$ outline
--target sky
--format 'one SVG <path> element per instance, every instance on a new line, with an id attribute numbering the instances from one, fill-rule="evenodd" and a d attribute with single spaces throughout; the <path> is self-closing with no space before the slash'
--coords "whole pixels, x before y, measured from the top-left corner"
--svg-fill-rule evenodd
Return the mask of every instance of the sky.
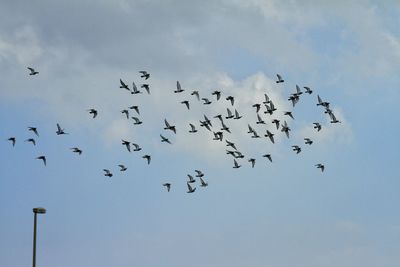
<path id="1" fill-rule="evenodd" d="M 398 266 L 400 243 L 400 216 L 398 212 L 400 177 L 398 173 L 400 121 L 397 115 L 400 92 L 400 7 L 397 1 L 282 1 L 257 0 L 183 1 L 31 1 L 0 1 L 0 164 L 2 171 L 0 182 L 0 266 L 30 266 L 32 258 L 33 207 L 45 207 L 48 213 L 38 216 L 37 266 L 194 266 L 297 266 L 301 267 L 328 266 Z M 212 140 L 212 134 L 199 126 L 199 120 L 221 114 L 225 116 L 227 107 L 238 110 L 243 118 L 237 121 L 225 120 L 233 134 L 224 133 L 224 139 L 234 142 L 246 158 L 238 160 L 242 167 L 234 170 L 232 157 L 226 155 L 227 143 Z M 264 101 L 265 92 L 278 108 L 273 117 L 287 121 L 292 130 L 289 139 L 270 122 L 271 118 L 260 112 L 267 125 L 256 125 L 256 113 L 252 105 Z M 118 86 L 120 78 L 128 84 L 143 84 L 140 70 L 148 70 L 151 94 L 133 95 Z M 195 183 L 196 192 L 187 194 L 187 174 L 195 175 L 195 169 L 202 170 L 208 188 Z M 287 99 L 297 85 L 310 87 L 314 92 L 310 95 L 303 94 L 294 109 Z M 135 125 L 119 111 L 133 105 L 139 105 L 142 125 Z M 331 125 L 329 118 L 317 104 L 317 95 L 329 103 L 341 123 Z M 142 151 L 129 153 L 121 144 L 121 138 L 141 145 Z M 213 102 L 205 106 L 189 94 L 195 90 Z M 164 118 L 177 127 L 176 135 L 164 130 Z M 263 138 L 253 139 L 247 132 L 250 123 Z M 267 128 L 275 133 L 275 145 L 264 137 Z M 57 122 L 70 134 L 56 136 Z M 176 81 L 180 82 L 185 92 L 175 95 Z M 189 134 L 189 122 L 196 125 L 199 133 Z M 88 112 L 89 108 L 96 108 L 99 114 L 94 120 Z M 38 127 L 39 138 L 26 129 L 31 126 Z M 292 144 L 302 146 L 302 153 L 296 154 L 291 148 Z M 160 134 L 170 138 L 172 145 L 161 143 Z M 27 67 L 34 67 L 40 74 L 30 77 Z M 311 126 L 316 120 L 323 125 L 318 133 Z M 223 93 L 218 102 L 211 93 L 217 89 Z M 140 157 L 149 153 L 153 158 L 149 165 Z M 111 179 L 104 176 L 103 169 L 110 169 L 114 175 Z M 84 151 L 78 156 L 69 149 L 77 146 Z M 46 154 L 47 167 L 35 158 Z M 230 95 L 236 97 L 233 108 L 225 98 Z M 310 147 L 304 144 L 305 136 L 315 141 Z M 285 79 L 284 83 L 275 83 L 278 72 Z M 293 111 L 294 120 L 283 115 L 283 111 Z M 272 164 L 261 156 L 267 153 L 273 156 Z M 253 169 L 247 161 L 251 156 L 257 160 Z M 190 111 L 181 104 L 183 100 L 190 100 Z M 314 166 L 319 163 L 326 165 L 323 173 Z M 17 138 L 14 148 L 7 139 L 12 136 Z M 122 174 L 117 164 L 124 164 L 128 169 Z M 24 141 L 32 137 L 36 139 L 36 146 Z M 167 182 L 171 183 L 170 193 L 161 185 Z M 212 118 L 213 129 L 218 129 L 218 121 Z"/>

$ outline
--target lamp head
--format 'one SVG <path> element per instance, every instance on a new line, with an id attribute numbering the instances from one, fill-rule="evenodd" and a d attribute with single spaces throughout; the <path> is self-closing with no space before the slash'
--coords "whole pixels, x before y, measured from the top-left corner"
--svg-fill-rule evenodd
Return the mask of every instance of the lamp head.
<path id="1" fill-rule="evenodd" d="M 33 208 L 33 212 L 36 213 L 41 214 L 45 214 L 46 213 L 46 209 L 42 207 L 36 207 L 38 208 Z"/>

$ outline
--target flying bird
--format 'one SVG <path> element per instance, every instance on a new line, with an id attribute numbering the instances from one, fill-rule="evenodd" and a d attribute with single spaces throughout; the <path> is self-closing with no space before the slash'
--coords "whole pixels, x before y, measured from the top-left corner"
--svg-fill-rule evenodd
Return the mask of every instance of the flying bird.
<path id="1" fill-rule="evenodd" d="M 126 90 L 130 91 L 130 90 L 127 84 L 125 84 L 122 80 L 121 78 L 120 80 L 120 88 L 126 89 Z"/>
<path id="2" fill-rule="evenodd" d="M 28 139 L 24 141 L 26 142 L 30 142 L 34 145 L 36 145 L 35 139 L 31 138 Z"/>
<path id="3" fill-rule="evenodd" d="M 234 164 L 233 168 L 239 168 L 242 166 L 238 164 L 235 158 L 234 160 Z"/>
<path id="4" fill-rule="evenodd" d="M 277 125 L 276 126 L 277 130 L 278 130 L 280 125 L 280 121 L 277 119 L 275 119 L 271 122 Z"/>
<path id="5" fill-rule="evenodd" d="M 229 133 L 231 133 L 229 129 L 229 127 L 227 127 L 222 121 L 222 126 L 221 130 L 224 130 L 228 132 Z"/>
<path id="6" fill-rule="evenodd" d="M 266 100 L 262 103 L 265 104 L 271 103 L 271 101 L 267 94 L 264 94 L 265 99 Z"/>
<path id="7" fill-rule="evenodd" d="M 240 115 L 236 109 L 235 110 L 235 114 L 234 119 L 239 119 L 243 117 L 241 116 Z"/>
<path id="8" fill-rule="evenodd" d="M 185 100 L 186 101 L 182 101 L 181 104 L 185 104 L 188 110 L 190 110 L 189 101 Z"/>
<path id="9" fill-rule="evenodd" d="M 35 135 L 39 136 L 39 135 L 38 131 L 36 127 L 28 127 L 28 130 L 33 132 L 34 134 L 35 132 Z"/>
<path id="10" fill-rule="evenodd" d="M 125 145 L 128 151 L 131 152 L 130 142 L 128 141 L 122 140 L 122 145 Z"/>
<path id="11" fill-rule="evenodd" d="M 228 113 L 227 117 L 224 117 L 227 119 L 234 118 L 234 116 L 229 108 L 227 108 L 227 115 Z"/>
<path id="12" fill-rule="evenodd" d="M 124 114 L 125 114 L 127 119 L 129 119 L 129 111 L 125 109 L 120 112 Z"/>
<path id="13" fill-rule="evenodd" d="M 256 112 L 258 113 L 261 107 L 261 104 L 255 103 L 257 104 L 254 104 L 251 106 L 256 108 Z"/>
<path id="14" fill-rule="evenodd" d="M 299 96 L 303 93 L 298 85 L 296 85 L 296 93 L 294 93 L 298 96 Z"/>
<path id="15" fill-rule="evenodd" d="M 256 124 L 265 124 L 265 122 L 264 119 L 263 121 L 261 117 L 257 112 L 257 120 Z"/>
<path id="16" fill-rule="evenodd" d="M 281 129 L 282 132 L 286 132 L 285 133 L 287 137 L 288 139 L 289 137 L 289 131 L 291 130 L 288 126 L 285 120 L 284 122 Z"/>
<path id="17" fill-rule="evenodd" d="M 151 156 L 149 155 L 145 155 L 141 157 L 147 160 L 147 164 L 150 164 L 151 158 Z"/>
<path id="18" fill-rule="evenodd" d="M 190 129 L 189 133 L 196 133 L 197 131 L 194 125 L 190 123 L 189 126 L 190 124 L 191 130 Z"/>
<path id="19" fill-rule="evenodd" d="M 15 146 L 16 140 L 16 138 L 15 137 L 11 137 L 6 140 L 11 141 L 13 146 Z"/>
<path id="20" fill-rule="evenodd" d="M 192 175 L 188 174 L 187 175 L 189 179 L 190 180 L 186 182 L 188 183 L 195 183 L 196 180 L 194 179 Z"/>
<path id="21" fill-rule="evenodd" d="M 316 164 L 315 166 L 320 169 L 321 169 L 321 172 L 324 172 L 325 166 L 324 165 L 319 163 L 320 164 Z"/>
<path id="22" fill-rule="evenodd" d="M 270 154 L 266 154 L 261 157 L 265 157 L 271 162 L 272 162 L 272 158 Z"/>
<path id="23" fill-rule="evenodd" d="M 45 166 L 46 166 L 47 163 L 46 158 L 45 156 L 38 156 L 36 159 L 42 160 Z"/>
<path id="24" fill-rule="evenodd" d="M 174 91 L 174 93 L 180 93 L 184 91 L 184 89 L 182 89 L 180 84 L 179 81 L 177 81 L 176 86 L 177 90 Z"/>
<path id="25" fill-rule="evenodd" d="M 138 115 L 140 115 L 139 107 L 137 106 L 132 106 L 128 108 L 131 109 L 135 110 Z"/>
<path id="26" fill-rule="evenodd" d="M 195 170 L 196 174 L 195 176 L 198 177 L 203 177 L 204 175 L 202 171 L 200 170 Z"/>
<path id="27" fill-rule="evenodd" d="M 165 186 L 167 190 L 167 192 L 170 192 L 171 184 L 169 183 L 164 183 L 163 186 Z"/>
<path id="28" fill-rule="evenodd" d="M 276 75 L 278 79 L 276 82 L 277 83 L 283 83 L 284 81 L 281 76 L 282 75 L 277 74 Z"/>
<path id="29" fill-rule="evenodd" d="M 139 145 L 134 143 L 131 143 L 132 147 L 133 145 L 134 147 L 133 151 L 140 151 L 141 149 Z"/>
<path id="30" fill-rule="evenodd" d="M 76 147 L 72 147 L 74 148 L 69 148 L 73 151 L 72 152 L 76 153 L 80 155 L 82 154 L 82 150 Z"/>
<path id="31" fill-rule="evenodd" d="M 217 102 L 219 100 L 221 96 L 221 92 L 219 91 L 214 91 L 214 93 L 213 91 L 211 95 L 215 95 L 217 99 Z"/>
<path id="32" fill-rule="evenodd" d="M 28 68 L 27 66 L 28 70 L 30 70 L 29 76 L 30 75 L 36 75 L 40 73 L 33 68 L 29 67 Z"/>
<path id="33" fill-rule="evenodd" d="M 291 150 L 296 151 L 296 154 L 299 154 L 301 152 L 301 148 L 299 146 L 295 145 L 292 146 L 293 149 Z"/>
<path id="34" fill-rule="evenodd" d="M 227 140 L 225 140 L 227 144 L 226 146 L 229 146 L 236 150 L 237 150 L 237 149 L 234 143 Z"/>
<path id="35" fill-rule="evenodd" d="M 122 172 L 127 170 L 127 166 L 126 168 L 125 166 L 121 164 L 117 166 L 121 167 L 120 168 L 120 172 L 121 170 Z"/>
<path id="36" fill-rule="evenodd" d="M 203 98 L 201 99 L 205 102 L 203 102 L 204 105 L 208 105 L 212 103 L 208 98 Z"/>
<path id="37" fill-rule="evenodd" d="M 133 81 L 132 84 L 132 89 L 131 94 L 139 94 L 143 92 L 139 91 L 135 83 Z"/>
<path id="38" fill-rule="evenodd" d="M 198 101 L 200 101 L 199 91 L 198 93 L 198 91 L 194 91 L 190 94 L 193 95 L 195 95 Z"/>
<path id="39" fill-rule="evenodd" d="M 320 106 L 322 106 L 326 108 L 329 108 L 329 104 L 331 103 L 324 101 L 323 102 L 319 95 L 317 95 L 317 97 L 318 103 L 315 105 Z"/>
<path id="40" fill-rule="evenodd" d="M 150 89 L 149 84 L 141 84 L 141 88 L 144 88 L 149 95 L 150 93 Z"/>
<path id="41" fill-rule="evenodd" d="M 284 115 L 286 115 L 292 118 L 293 120 L 294 118 L 292 112 L 286 111 L 285 110 Z"/>
<path id="42" fill-rule="evenodd" d="M 187 185 L 188 189 L 187 193 L 191 193 L 195 192 L 196 188 L 192 188 L 190 184 L 188 182 Z"/>
<path id="43" fill-rule="evenodd" d="M 63 130 L 57 122 L 57 129 L 56 134 L 58 135 L 69 134 L 67 133 L 66 133 L 64 129 Z"/>
<path id="44" fill-rule="evenodd" d="M 105 169 L 103 169 L 104 173 L 104 176 L 110 177 L 110 178 L 114 175 L 109 171 L 111 170 Z"/>
<path id="45" fill-rule="evenodd" d="M 314 127 L 312 128 L 317 129 L 318 133 L 320 131 L 322 127 L 320 123 L 316 122 L 312 123 L 314 124 Z"/>
<path id="46" fill-rule="evenodd" d="M 98 111 L 97 110 L 92 108 L 93 109 L 90 109 L 86 110 L 90 112 L 88 113 L 93 115 L 93 119 L 94 117 L 95 119 L 98 114 Z"/>
<path id="47" fill-rule="evenodd" d="M 213 140 L 216 140 L 219 141 L 217 140 L 222 141 L 223 139 L 223 133 L 219 131 L 217 132 L 213 132 L 214 136 Z"/>
<path id="48" fill-rule="evenodd" d="M 313 142 L 310 138 L 304 138 L 305 142 L 305 144 L 311 145 Z"/>
<path id="49" fill-rule="evenodd" d="M 135 125 L 139 125 L 143 123 L 144 122 L 140 121 L 141 120 L 137 117 L 131 117 L 134 121 L 133 125 L 134 124 Z"/>
<path id="50" fill-rule="evenodd" d="M 165 126 L 164 130 L 170 130 L 174 132 L 176 135 L 176 130 L 175 126 L 171 126 L 166 119 L 164 120 L 166 127 Z"/>
<path id="51" fill-rule="evenodd" d="M 234 103 L 234 97 L 233 96 L 229 96 L 225 99 L 229 101 L 230 101 L 230 102 L 233 107 Z"/>
<path id="52" fill-rule="evenodd" d="M 273 134 L 268 130 L 266 130 L 267 134 L 266 132 L 265 137 L 268 137 L 273 144 L 274 142 L 274 136 L 273 138 L 274 134 Z"/>
<path id="53" fill-rule="evenodd" d="M 248 160 L 249 163 L 250 161 L 253 169 L 255 165 L 255 161 L 257 161 L 253 158 L 251 158 Z"/>
<path id="54" fill-rule="evenodd" d="M 167 138 L 160 134 L 161 140 L 161 142 L 165 142 L 169 144 L 171 144 L 171 143 L 168 138 Z"/>
<path id="55" fill-rule="evenodd" d="M 207 187 L 208 185 L 207 181 L 206 183 L 200 176 L 200 179 L 201 185 L 199 186 L 203 187 Z"/>
<path id="56" fill-rule="evenodd" d="M 139 71 L 140 74 L 141 72 L 141 76 L 139 77 L 144 78 L 145 78 L 146 81 L 150 76 L 150 74 L 146 71 Z"/>
<path id="57" fill-rule="evenodd" d="M 333 113 L 330 114 L 331 120 L 330 122 L 333 123 L 341 123 L 341 121 L 337 120 L 337 119 Z"/>
<path id="58" fill-rule="evenodd" d="M 305 93 L 312 94 L 313 91 L 308 87 L 304 86 L 303 88 L 306 90 Z"/>

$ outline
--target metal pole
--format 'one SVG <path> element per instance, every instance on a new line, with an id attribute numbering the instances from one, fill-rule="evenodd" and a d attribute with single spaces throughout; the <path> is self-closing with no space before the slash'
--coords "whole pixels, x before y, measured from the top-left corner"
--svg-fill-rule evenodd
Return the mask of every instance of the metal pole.
<path id="1" fill-rule="evenodd" d="M 33 242 L 33 265 L 31 266 L 35 267 L 36 265 L 36 236 L 37 220 L 37 214 L 38 213 L 34 212 L 34 225 Z"/>

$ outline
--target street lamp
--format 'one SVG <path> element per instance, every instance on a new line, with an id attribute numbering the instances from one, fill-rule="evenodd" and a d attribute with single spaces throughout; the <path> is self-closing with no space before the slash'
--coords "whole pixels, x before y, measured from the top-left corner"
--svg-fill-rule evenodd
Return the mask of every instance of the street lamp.
<path id="1" fill-rule="evenodd" d="M 36 265 L 36 237 L 37 219 L 37 214 L 44 214 L 46 213 L 46 209 L 42 207 L 36 207 L 38 208 L 33 208 L 34 218 L 34 227 L 33 244 L 33 267 L 37 266 Z"/>

